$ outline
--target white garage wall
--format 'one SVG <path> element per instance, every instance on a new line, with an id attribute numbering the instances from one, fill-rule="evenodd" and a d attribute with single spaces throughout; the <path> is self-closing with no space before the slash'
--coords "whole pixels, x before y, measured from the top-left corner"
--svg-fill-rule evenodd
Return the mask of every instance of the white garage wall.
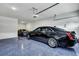
<path id="1" fill-rule="evenodd" d="M 26 30 L 29 31 L 33 30 L 32 27 L 32 23 L 27 23 L 26 26 Z"/>
<path id="2" fill-rule="evenodd" d="M 18 29 L 26 29 L 26 25 L 24 24 L 18 24 Z"/>
<path id="3" fill-rule="evenodd" d="M 0 39 L 10 38 L 15 37 L 17 37 L 17 19 L 6 17 L 0 16 Z"/>

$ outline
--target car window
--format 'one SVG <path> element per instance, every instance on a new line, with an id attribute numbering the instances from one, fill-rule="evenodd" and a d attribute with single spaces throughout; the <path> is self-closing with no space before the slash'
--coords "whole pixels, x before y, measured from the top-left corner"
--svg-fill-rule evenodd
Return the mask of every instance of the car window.
<path id="1" fill-rule="evenodd" d="M 46 28 L 41 28 L 41 31 L 42 33 L 46 33 L 47 28 L 46 30 Z"/>
<path id="2" fill-rule="evenodd" d="M 52 30 L 57 31 L 59 31 L 62 32 L 66 30 L 59 28 L 52 28 Z"/>
<path id="3" fill-rule="evenodd" d="M 51 32 L 54 33 L 56 31 L 54 29 L 50 28 Z"/>
<path id="4" fill-rule="evenodd" d="M 52 32 L 51 28 L 47 28 L 47 32 Z"/>
<path id="5" fill-rule="evenodd" d="M 53 31 L 49 28 L 42 28 L 41 31 L 43 33 L 49 33 Z"/>
<path id="6" fill-rule="evenodd" d="M 41 31 L 41 28 L 38 28 L 34 30 L 34 32 L 38 32 Z"/>

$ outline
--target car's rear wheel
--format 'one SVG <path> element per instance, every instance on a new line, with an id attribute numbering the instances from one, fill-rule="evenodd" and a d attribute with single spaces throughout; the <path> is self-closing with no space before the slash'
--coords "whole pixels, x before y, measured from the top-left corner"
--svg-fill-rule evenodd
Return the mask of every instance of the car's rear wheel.
<path id="1" fill-rule="evenodd" d="M 49 46 L 53 48 L 54 48 L 58 46 L 57 41 L 57 40 L 53 38 L 49 38 L 48 43 Z"/>

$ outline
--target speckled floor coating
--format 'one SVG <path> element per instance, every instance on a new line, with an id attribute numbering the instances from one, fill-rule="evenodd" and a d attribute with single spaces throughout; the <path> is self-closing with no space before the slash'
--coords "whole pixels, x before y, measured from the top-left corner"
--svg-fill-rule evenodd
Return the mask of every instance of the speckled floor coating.
<path id="1" fill-rule="evenodd" d="M 27 40 L 27 38 L 22 38 L 19 40 L 16 38 L 10 38 L 12 39 L 8 39 L 0 40 L 0 56 L 74 56 L 79 55 L 79 44 L 77 44 L 72 48 L 67 49 L 65 48 L 52 48 L 47 45 L 43 43 L 32 40 Z"/>

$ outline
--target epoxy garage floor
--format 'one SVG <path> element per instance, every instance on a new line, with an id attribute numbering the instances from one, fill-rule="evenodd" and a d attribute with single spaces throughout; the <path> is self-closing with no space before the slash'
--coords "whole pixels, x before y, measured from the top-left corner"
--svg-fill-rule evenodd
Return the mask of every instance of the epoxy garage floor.
<path id="1" fill-rule="evenodd" d="M 12 39 L 8 39 L 0 40 L 0 56 L 61 56 L 59 55 L 64 56 L 74 56 L 79 55 L 79 44 L 77 44 L 72 48 L 67 48 L 69 49 L 63 48 L 51 48 L 47 45 L 43 43 L 37 41 L 31 40 L 27 40 L 27 38 L 22 38 L 19 40 L 16 38 L 10 38 Z"/>

